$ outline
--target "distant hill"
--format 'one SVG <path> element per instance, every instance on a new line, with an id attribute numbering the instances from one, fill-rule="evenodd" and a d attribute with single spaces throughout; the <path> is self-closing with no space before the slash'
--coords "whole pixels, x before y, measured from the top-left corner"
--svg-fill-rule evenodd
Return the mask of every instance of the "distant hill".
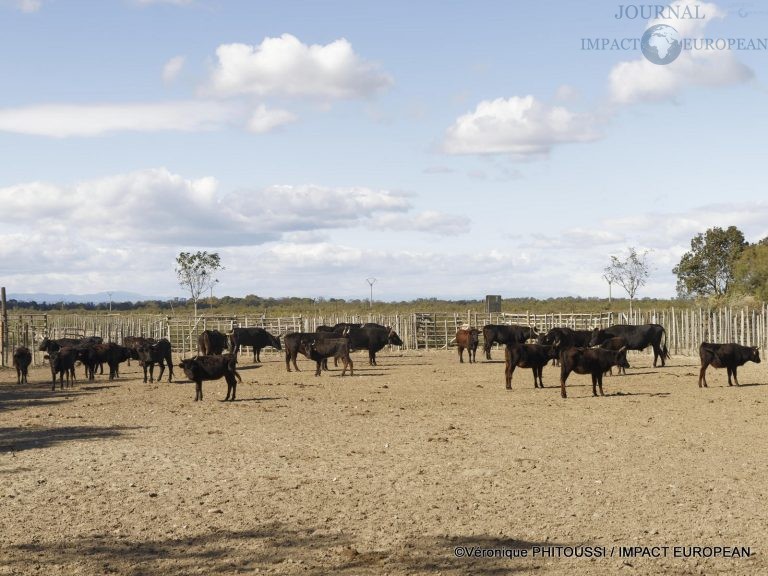
<path id="1" fill-rule="evenodd" d="M 131 292 L 115 291 L 110 294 L 107 292 L 101 292 L 89 294 L 61 294 L 39 293 L 19 293 L 9 292 L 6 296 L 8 300 L 14 300 L 26 302 L 32 302 L 52 304 L 61 302 L 68 303 L 92 303 L 94 304 L 114 302 L 138 302 L 150 300 L 170 300 L 166 297 L 162 297 L 148 296 Z"/>

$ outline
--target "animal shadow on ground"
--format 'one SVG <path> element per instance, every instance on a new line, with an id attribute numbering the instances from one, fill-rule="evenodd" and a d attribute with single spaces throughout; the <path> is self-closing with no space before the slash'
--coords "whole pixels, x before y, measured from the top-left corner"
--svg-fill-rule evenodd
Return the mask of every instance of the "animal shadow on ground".
<path id="1" fill-rule="evenodd" d="M 77 567 L 80 572 L 106 574 L 186 576 L 191 573 L 224 574 L 239 572 L 284 571 L 286 565 L 301 566 L 301 573 L 313 576 L 328 574 L 359 575 L 389 573 L 456 573 L 492 576 L 515 573 L 531 573 L 531 558 L 473 558 L 470 551 L 477 549 L 505 549 L 530 550 L 536 546 L 564 546 L 554 542 L 539 542 L 484 536 L 422 537 L 409 541 L 408 545 L 371 551 L 359 550 L 353 533 L 330 529 L 326 526 L 293 527 L 279 522 L 271 522 L 250 529 L 209 531 L 198 535 L 152 539 L 117 536 L 109 532 L 81 535 L 76 538 L 63 538 L 53 543 L 30 542 L 5 548 L 4 565 L 13 573 L 28 573 L 41 566 L 54 562 L 64 570 Z"/>
<path id="2" fill-rule="evenodd" d="M 56 427 L 0 427 L 0 452 L 17 452 L 37 448 L 44 448 L 70 441 L 95 440 L 122 436 L 133 430 L 140 429 L 140 427 L 124 427 L 120 426 L 104 427 L 82 426 Z"/>
<path id="3" fill-rule="evenodd" d="M 5 384 L 0 385 L 0 411 L 23 409 L 35 406 L 56 405 L 90 393 L 90 391 L 76 386 L 72 388 L 58 389 L 58 382 L 56 391 L 51 390 L 51 384 L 50 380 L 43 383 L 39 382 L 29 385 Z"/>

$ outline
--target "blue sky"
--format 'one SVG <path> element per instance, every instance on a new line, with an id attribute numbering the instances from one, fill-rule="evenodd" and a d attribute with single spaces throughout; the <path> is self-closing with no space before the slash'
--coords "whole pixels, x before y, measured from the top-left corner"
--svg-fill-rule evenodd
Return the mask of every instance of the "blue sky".
<path id="1" fill-rule="evenodd" d="M 652 274 L 639 296 L 672 297 L 676 281 L 671 272 L 695 234 L 713 226 L 737 225 L 752 242 L 768 235 L 768 204 L 764 201 L 767 51 L 686 51 L 667 67 L 650 64 L 638 50 L 584 51 L 582 38 L 638 38 L 652 22 L 613 18 L 621 4 L 610 2 L 274 2 L 123 0 L 96 2 L 53 0 L 0 0 L 0 73 L 5 80 L 0 95 L 0 281 L 14 294 L 29 292 L 83 293 L 121 289 L 155 296 L 184 296 L 172 269 L 180 250 L 219 251 L 225 267 L 215 291 L 220 295 L 366 297 L 368 277 L 377 277 L 376 298 L 517 296 L 606 295 L 601 273 L 612 255 L 624 256 L 630 245 L 648 253 Z M 753 2 L 712 3 L 676 2 L 673 6 L 700 6 L 701 20 L 664 20 L 684 37 L 768 38 L 768 10 Z"/>

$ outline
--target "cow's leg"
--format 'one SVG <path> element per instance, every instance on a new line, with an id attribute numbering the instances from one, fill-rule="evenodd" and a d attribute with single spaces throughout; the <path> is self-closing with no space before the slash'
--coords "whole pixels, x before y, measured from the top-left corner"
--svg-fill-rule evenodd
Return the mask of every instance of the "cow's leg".
<path id="1" fill-rule="evenodd" d="M 564 363 L 561 362 L 561 376 L 560 380 L 561 386 L 561 398 L 567 398 L 566 389 L 566 382 L 567 378 L 571 371 L 566 370 Z"/>
<path id="2" fill-rule="evenodd" d="M 514 371 L 516 366 L 511 362 L 507 361 L 505 368 L 505 385 L 506 389 L 511 390 L 512 386 L 511 385 Z"/>
<path id="3" fill-rule="evenodd" d="M 316 363 L 316 371 L 315 376 L 319 376 L 321 375 L 322 365 L 322 360 L 317 360 Z"/>
<path id="4" fill-rule="evenodd" d="M 484 349 L 485 355 L 487 360 L 491 360 L 491 351 L 490 353 L 491 346 L 487 342 L 485 343 L 484 344 Z"/>
<path id="5" fill-rule="evenodd" d="M 604 396 L 602 378 L 602 374 L 598 374 L 597 376 L 597 380 L 599 391 L 601 396 Z"/>
<path id="6" fill-rule="evenodd" d="M 460 363 L 463 363 L 463 349 L 460 345 L 458 348 L 458 356 L 459 354 Z"/>
<path id="7" fill-rule="evenodd" d="M 288 372 L 291 372 L 290 364 L 291 356 L 290 352 L 286 349 L 285 356 L 285 360 L 286 368 Z"/>
<path id="8" fill-rule="evenodd" d="M 195 401 L 200 401 L 203 399 L 202 388 L 202 380 L 198 380 L 197 382 L 196 380 L 196 388 Z"/>
<path id="9" fill-rule="evenodd" d="M 236 380 L 233 374 L 225 373 L 225 378 L 227 385 L 227 393 L 224 401 L 229 401 L 231 394 L 231 399 L 233 402 L 235 398 Z"/>
<path id="10" fill-rule="evenodd" d="M 145 362 L 141 362 L 143 370 L 143 382 L 146 383 L 148 382 L 148 368 L 146 363 Z"/>
<path id="11" fill-rule="evenodd" d="M 734 366 L 732 370 L 734 382 L 735 382 L 736 386 L 740 386 L 737 376 L 737 366 Z"/>
<path id="12" fill-rule="evenodd" d="M 369 350 L 369 365 L 375 366 L 376 364 L 375 352 L 371 350 Z"/>
<path id="13" fill-rule="evenodd" d="M 732 369 L 726 365 L 728 384 L 728 386 L 732 386 Z"/>
<path id="14" fill-rule="evenodd" d="M 702 364 L 700 371 L 698 382 L 698 387 L 707 387 L 707 381 L 706 383 L 705 373 L 708 366 L 708 364 Z"/>
<path id="15" fill-rule="evenodd" d="M 164 374 L 165 368 L 165 363 L 161 360 L 159 363 L 159 375 L 157 381 L 161 383 L 163 372 Z"/>

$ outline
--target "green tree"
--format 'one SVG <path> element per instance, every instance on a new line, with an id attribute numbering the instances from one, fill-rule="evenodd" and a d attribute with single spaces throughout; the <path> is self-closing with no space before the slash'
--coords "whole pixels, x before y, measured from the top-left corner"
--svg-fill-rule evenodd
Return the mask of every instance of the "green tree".
<path id="1" fill-rule="evenodd" d="M 734 279 L 734 265 L 747 244 L 741 231 L 733 225 L 724 230 L 718 227 L 710 228 L 704 233 L 697 234 L 691 241 L 691 250 L 685 253 L 678 264 L 672 271 L 678 277 L 677 286 L 678 294 L 683 297 L 694 295 L 699 296 L 722 296 L 727 292 Z"/>
<path id="2" fill-rule="evenodd" d="M 754 296 L 763 301 L 768 301 L 768 237 L 758 243 L 745 248 L 734 265 L 734 281 L 733 286 L 737 291 Z"/>
<path id="3" fill-rule="evenodd" d="M 632 312 L 633 302 L 638 289 L 646 284 L 647 279 L 650 273 L 647 261 L 647 250 L 639 255 L 634 247 L 630 247 L 628 255 L 626 259 L 622 260 L 615 256 L 611 256 L 611 262 L 604 270 L 603 278 L 612 283 L 616 283 L 623 287 L 630 299 L 630 313 Z"/>
<path id="4" fill-rule="evenodd" d="M 199 298 L 214 286 L 218 281 L 215 277 L 216 272 L 223 270 L 218 253 L 211 253 L 199 251 L 195 253 L 181 252 L 176 259 L 176 274 L 181 286 L 188 290 L 194 303 L 194 313 L 197 318 L 197 306 Z"/>

